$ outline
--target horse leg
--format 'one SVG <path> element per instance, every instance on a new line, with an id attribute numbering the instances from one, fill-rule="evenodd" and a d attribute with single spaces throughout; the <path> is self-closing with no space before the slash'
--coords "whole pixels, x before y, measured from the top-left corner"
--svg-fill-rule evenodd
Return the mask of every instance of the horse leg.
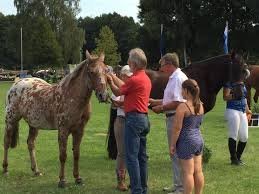
<path id="1" fill-rule="evenodd" d="M 65 177 L 64 173 L 65 163 L 67 156 L 66 150 L 67 148 L 67 142 L 69 133 L 68 130 L 63 129 L 59 129 L 58 135 L 59 149 L 60 153 L 59 157 L 60 163 L 60 171 L 59 176 L 60 180 L 58 186 L 58 187 L 63 188 L 65 187 Z"/>
<path id="2" fill-rule="evenodd" d="M 4 175 L 8 175 L 8 150 L 9 148 L 11 143 L 12 131 L 9 127 L 6 126 L 4 140 L 4 154 L 3 165 L 2 163 L 3 167 L 3 173 Z"/>
<path id="3" fill-rule="evenodd" d="M 35 151 L 35 141 L 38 134 L 38 129 L 34 128 L 30 126 L 29 127 L 29 133 L 27 141 L 28 149 L 30 154 L 31 164 L 31 170 L 33 171 L 35 176 L 39 176 L 42 175 L 39 171 L 36 160 Z"/>
<path id="4" fill-rule="evenodd" d="M 77 184 L 81 184 L 82 182 L 82 180 L 79 174 L 79 166 L 80 150 L 80 146 L 83 134 L 83 127 L 81 127 L 80 130 L 74 130 L 76 131 L 72 132 L 73 140 L 73 152 L 74 164 L 73 175 L 75 179 L 75 183 Z"/>
<path id="5" fill-rule="evenodd" d="M 256 90 L 256 91 L 253 98 L 255 103 L 257 103 L 258 102 L 259 90 Z"/>
<path id="6" fill-rule="evenodd" d="M 7 111 L 5 123 L 6 125 L 5 129 L 4 142 L 4 152 L 3 167 L 3 174 L 6 175 L 8 174 L 8 150 L 11 146 L 11 148 L 15 148 L 16 147 L 19 135 L 18 130 L 19 126 L 19 122 L 20 118 L 16 119 L 11 116 L 15 116 L 12 114 L 8 114 L 8 112 Z"/>

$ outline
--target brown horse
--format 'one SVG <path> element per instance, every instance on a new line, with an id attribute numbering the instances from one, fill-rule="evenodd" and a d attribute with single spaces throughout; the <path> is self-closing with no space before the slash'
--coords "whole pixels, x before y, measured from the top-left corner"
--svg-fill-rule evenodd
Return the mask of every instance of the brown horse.
<path id="1" fill-rule="evenodd" d="M 106 102 L 108 98 L 106 83 L 107 83 L 106 77 L 107 67 L 103 62 L 105 57 L 102 53 L 100 57 L 95 57 L 86 52 L 86 60 L 80 63 L 72 73 L 63 78 L 59 84 L 55 85 L 51 85 L 41 79 L 35 78 L 28 78 L 22 79 L 13 85 L 8 92 L 6 102 L 6 111 L 4 145 L 3 173 L 7 175 L 8 169 L 8 147 L 15 148 L 17 144 L 19 122 L 22 117 L 29 124 L 29 133 L 27 141 L 31 162 L 31 169 L 36 176 L 40 175 L 35 156 L 35 141 L 39 129 L 58 129 L 58 139 L 60 155 L 59 158 L 60 162 L 59 187 L 65 187 L 65 177 L 64 173 L 65 163 L 67 156 L 66 152 L 68 136 L 71 133 L 73 137 L 73 146 L 74 166 L 73 173 L 76 183 L 80 184 L 82 180 L 79 174 L 80 143 L 83 135 L 84 127 L 90 116 L 90 97 L 94 89 L 97 97 L 100 102 Z"/>
<path id="2" fill-rule="evenodd" d="M 257 65 L 251 65 L 253 66 L 249 66 L 250 74 L 250 75 L 246 81 L 246 83 L 247 93 L 248 91 L 247 96 L 247 102 L 250 109 L 251 107 L 251 89 L 253 88 L 255 89 L 255 93 L 253 98 L 255 103 L 259 102 L 258 101 L 259 91 L 259 66 Z"/>
<path id="3" fill-rule="evenodd" d="M 221 89 L 225 82 L 230 81 L 235 81 L 240 79 L 243 75 L 247 66 L 244 61 L 242 57 L 236 54 L 231 55 L 224 55 L 215 57 L 205 60 L 199 62 L 195 62 L 184 68 L 181 70 L 190 78 L 195 79 L 198 83 L 200 87 L 200 98 L 204 104 L 205 112 L 210 111 L 214 106 L 216 101 L 216 97 L 220 89 Z M 162 99 L 164 90 L 168 81 L 169 75 L 165 73 L 157 71 L 147 70 L 145 71 L 151 80 L 152 84 L 152 88 L 150 97 L 156 99 Z"/>

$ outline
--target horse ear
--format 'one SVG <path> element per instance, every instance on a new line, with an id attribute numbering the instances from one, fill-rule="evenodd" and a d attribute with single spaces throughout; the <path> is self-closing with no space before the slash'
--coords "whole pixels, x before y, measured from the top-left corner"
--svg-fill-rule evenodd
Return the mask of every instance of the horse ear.
<path id="1" fill-rule="evenodd" d="M 105 54 L 103 53 L 101 53 L 99 59 L 100 60 L 103 62 L 104 62 L 105 56 Z"/>
<path id="2" fill-rule="evenodd" d="M 86 55 L 86 59 L 91 59 L 91 56 L 89 52 L 88 51 L 87 49 L 85 55 Z"/>

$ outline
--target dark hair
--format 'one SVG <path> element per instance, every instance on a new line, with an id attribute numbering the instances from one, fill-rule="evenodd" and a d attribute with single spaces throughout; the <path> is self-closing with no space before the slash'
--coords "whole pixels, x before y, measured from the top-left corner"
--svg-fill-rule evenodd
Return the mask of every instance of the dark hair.
<path id="1" fill-rule="evenodd" d="M 188 79 L 184 81 L 182 85 L 182 88 L 187 89 L 187 90 L 191 95 L 193 98 L 193 102 L 194 110 L 195 114 L 198 114 L 200 110 L 200 106 L 202 102 L 201 102 L 199 97 L 200 95 L 200 89 L 196 81 L 192 79 Z"/>

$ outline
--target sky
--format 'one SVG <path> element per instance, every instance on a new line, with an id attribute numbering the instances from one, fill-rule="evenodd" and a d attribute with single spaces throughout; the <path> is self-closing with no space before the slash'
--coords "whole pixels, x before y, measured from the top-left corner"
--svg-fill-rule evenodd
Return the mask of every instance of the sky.
<path id="1" fill-rule="evenodd" d="M 88 16 L 92 17 L 99 16 L 102 14 L 107 13 L 111 13 L 116 12 L 121 15 L 123 16 L 127 16 L 132 17 L 136 22 L 138 21 L 137 16 L 138 14 L 138 10 L 139 0 L 81 0 L 80 3 L 81 13 L 80 11 L 79 17 L 84 17 Z M 17 14 L 16 13 L 16 9 L 13 4 L 13 0 L 0 0 L 0 12 L 1 12 L 5 15 Z"/>

